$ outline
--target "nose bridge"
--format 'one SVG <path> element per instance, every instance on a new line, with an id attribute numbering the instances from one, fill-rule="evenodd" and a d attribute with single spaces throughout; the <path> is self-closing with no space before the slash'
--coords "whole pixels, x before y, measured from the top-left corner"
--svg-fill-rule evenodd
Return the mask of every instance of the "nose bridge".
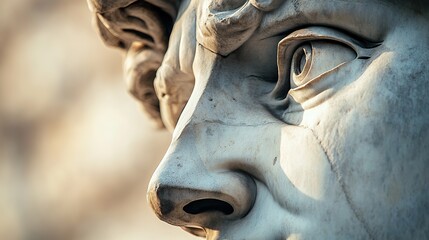
<path id="1" fill-rule="evenodd" d="M 203 124 L 209 122 L 219 122 L 219 120 L 225 121 L 229 118 L 233 118 L 237 102 L 234 102 L 232 96 L 241 91 L 232 83 L 240 78 L 238 71 L 225 62 L 225 58 L 217 54 L 210 52 L 201 46 L 197 46 L 197 48 L 194 59 L 194 87 L 191 95 L 185 107 L 182 112 L 179 120 L 175 128 L 174 137 L 179 134 L 186 126 L 190 127 L 194 124 Z"/>
<path id="2" fill-rule="evenodd" d="M 238 219 L 246 215 L 253 205 L 256 197 L 256 186 L 254 180 L 249 176 L 241 172 L 215 168 L 213 162 L 216 158 L 207 153 L 200 140 L 212 134 L 206 129 L 206 125 L 216 123 L 222 119 L 229 110 L 226 106 L 217 106 L 214 100 L 215 94 L 217 99 L 226 97 L 226 93 L 219 89 L 218 85 L 213 82 L 222 77 L 216 67 L 216 56 L 211 61 L 212 70 L 207 72 L 196 73 L 196 85 L 187 105 L 182 113 L 173 135 L 173 140 L 166 154 L 151 179 L 148 192 L 148 199 L 152 207 L 159 218 L 174 225 L 207 228 L 215 228 L 216 224 L 226 220 Z M 217 144 L 210 140 L 212 145 Z M 203 145 L 207 146 L 207 141 Z"/>

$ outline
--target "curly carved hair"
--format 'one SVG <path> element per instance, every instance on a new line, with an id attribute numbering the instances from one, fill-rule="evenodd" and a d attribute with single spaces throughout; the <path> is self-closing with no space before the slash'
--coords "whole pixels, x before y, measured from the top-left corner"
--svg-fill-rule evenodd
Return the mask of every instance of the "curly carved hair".
<path id="1" fill-rule="evenodd" d="M 205 1 L 202 7 L 201 18 L 198 25 L 198 29 L 197 38 L 198 42 L 210 50 L 219 54 L 225 56 L 238 48 L 249 39 L 260 24 L 264 14 L 275 9 L 285 2 L 284 0 L 223 0 L 219 1 Z"/>
<path id="2" fill-rule="evenodd" d="M 99 34 L 106 45 L 119 48 L 126 52 L 126 59 L 124 63 L 126 81 L 131 94 L 141 102 L 144 109 L 159 125 L 163 126 L 161 118 L 159 101 L 156 95 L 153 83 L 166 51 L 170 34 L 181 3 L 181 0 L 87 0 L 94 17 L 94 22 Z M 213 52 L 223 55 L 227 55 L 236 49 L 248 39 L 258 27 L 264 12 L 273 10 L 285 0 L 209 0 L 200 2 L 202 11 L 200 20 L 197 27 L 197 41 Z M 229 41 L 232 37 L 235 41 Z"/>
<path id="3" fill-rule="evenodd" d="M 127 86 L 130 93 L 142 103 L 142 107 L 149 115 L 153 119 L 162 127 L 159 102 L 156 95 L 153 83 L 157 70 L 160 66 L 167 47 L 169 38 L 180 4 L 180 0 L 88 0 L 89 7 L 93 14 L 94 22 L 99 34 L 106 45 L 118 48 L 126 52 L 126 59 L 124 63 L 125 75 Z"/>

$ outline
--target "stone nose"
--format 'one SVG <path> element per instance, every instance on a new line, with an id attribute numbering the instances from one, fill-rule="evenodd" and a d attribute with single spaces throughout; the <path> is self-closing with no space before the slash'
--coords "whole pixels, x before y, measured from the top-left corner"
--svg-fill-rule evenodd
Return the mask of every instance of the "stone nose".
<path id="1" fill-rule="evenodd" d="M 256 195 L 256 186 L 254 180 L 249 176 L 242 172 L 219 168 L 210 170 L 199 158 L 197 154 L 193 156 L 184 153 L 185 148 L 189 148 L 190 144 L 184 144 L 183 148 L 177 147 L 167 153 L 163 160 L 151 179 L 148 192 L 148 200 L 155 213 L 160 219 L 176 226 L 180 226 L 187 231 L 200 236 L 205 236 L 205 230 L 212 229 L 216 229 L 221 225 L 244 217 L 250 210 L 253 206 Z"/>

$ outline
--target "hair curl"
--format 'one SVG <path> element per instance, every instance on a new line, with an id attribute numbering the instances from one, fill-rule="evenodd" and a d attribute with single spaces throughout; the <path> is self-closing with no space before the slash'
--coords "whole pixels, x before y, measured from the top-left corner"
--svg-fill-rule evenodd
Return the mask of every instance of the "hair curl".
<path id="1" fill-rule="evenodd" d="M 106 45 L 118 48 L 126 52 L 126 59 L 124 63 L 125 77 L 129 92 L 142 103 L 142 107 L 149 115 L 153 119 L 162 127 L 163 125 L 160 114 L 160 108 L 153 84 L 157 69 L 159 68 L 167 48 L 169 38 L 180 4 L 180 0 L 88 0 L 89 7 L 93 14 L 94 22 L 99 34 Z"/>
<path id="2" fill-rule="evenodd" d="M 240 1 L 234 0 L 222 0 L 218 1 L 206 1 L 202 9 L 201 18 L 198 25 L 197 39 L 200 44 L 212 51 L 225 56 L 238 48 L 251 37 L 254 32 L 259 26 L 265 12 L 271 11 L 278 7 L 285 0 L 244 0 Z"/>

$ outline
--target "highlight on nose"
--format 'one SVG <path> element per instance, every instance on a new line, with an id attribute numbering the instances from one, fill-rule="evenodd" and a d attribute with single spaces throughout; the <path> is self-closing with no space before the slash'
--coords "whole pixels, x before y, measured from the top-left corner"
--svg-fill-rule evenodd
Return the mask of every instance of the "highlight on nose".
<path id="1" fill-rule="evenodd" d="M 217 227 L 217 224 L 228 222 L 240 219 L 247 215 L 252 208 L 256 197 L 256 186 L 254 180 L 248 175 L 231 171 L 229 172 L 202 174 L 193 174 L 191 178 L 186 172 L 182 173 L 176 171 L 172 172 L 167 170 L 157 174 L 151 182 L 148 193 L 148 200 L 156 215 L 162 220 L 171 224 L 176 225 L 193 234 L 200 236 L 207 229 L 213 229 Z M 188 178 L 181 177 L 182 174 L 187 175 Z"/>
<path id="2" fill-rule="evenodd" d="M 196 142 L 196 128 L 193 122 L 188 122 L 183 128 L 171 144 L 164 157 L 153 175 L 148 187 L 148 201 L 158 218 L 170 224 L 178 226 L 193 234 L 200 236 L 205 232 L 222 228 L 223 224 L 231 223 L 245 217 L 253 208 L 257 195 L 256 183 L 252 176 L 236 167 L 228 164 L 220 164 L 217 159 L 224 156 L 206 155 L 200 156 L 194 147 L 200 143 Z"/>

